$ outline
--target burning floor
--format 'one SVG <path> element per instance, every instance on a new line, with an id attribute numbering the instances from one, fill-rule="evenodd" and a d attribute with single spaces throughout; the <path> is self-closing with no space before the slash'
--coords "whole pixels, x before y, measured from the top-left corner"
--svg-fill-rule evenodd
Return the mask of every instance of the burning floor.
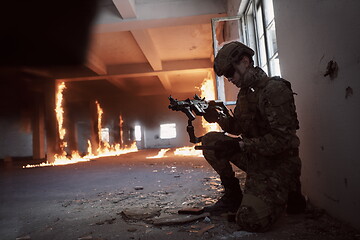
<path id="1" fill-rule="evenodd" d="M 228 222 L 226 216 L 217 217 L 202 215 L 179 215 L 178 210 L 184 208 L 199 207 L 212 204 L 221 194 L 222 188 L 219 187 L 219 178 L 202 157 L 187 157 L 174 155 L 171 148 L 166 154 L 167 158 L 145 158 L 157 155 L 158 150 L 143 150 L 115 157 L 109 157 L 63 166 L 30 168 L 26 169 L 14 166 L 1 167 L 0 184 L 1 189 L 0 206 L 0 235 L 2 239 L 124 239 L 266 239 L 360 239 L 360 233 L 332 219 L 319 209 L 311 208 L 304 214 L 293 216 L 284 216 L 269 233 L 250 233 L 242 231 L 232 222 Z M 245 176 L 243 172 L 237 171 L 237 176 L 243 185 Z M 195 216 L 199 219 L 191 219 Z"/>

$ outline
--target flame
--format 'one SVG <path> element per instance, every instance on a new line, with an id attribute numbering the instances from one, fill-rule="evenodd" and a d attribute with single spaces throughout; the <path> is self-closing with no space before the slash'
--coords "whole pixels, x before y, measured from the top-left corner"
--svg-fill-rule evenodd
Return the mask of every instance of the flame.
<path id="1" fill-rule="evenodd" d="M 202 150 L 197 150 L 193 148 L 195 147 L 187 146 L 189 147 L 184 147 L 175 149 L 174 154 L 174 155 L 179 156 L 188 156 L 199 157 L 203 157 L 203 155 Z"/>
<path id="2" fill-rule="evenodd" d="M 102 140 L 101 134 L 102 124 L 102 120 L 103 110 L 100 105 L 98 101 L 95 101 L 96 106 L 97 106 L 98 121 L 97 124 L 98 122 L 97 130 L 98 128 L 99 146 L 100 146 L 103 141 Z"/>
<path id="3" fill-rule="evenodd" d="M 67 142 L 64 141 L 65 137 L 66 131 L 63 127 L 63 117 L 64 111 L 62 106 L 63 100 L 63 91 L 66 87 L 64 81 L 58 85 L 58 89 L 56 95 L 56 109 L 55 109 L 58 125 L 58 129 L 59 133 L 61 154 L 54 154 L 54 162 L 48 162 L 32 165 L 28 164 L 22 168 L 29 168 L 51 166 L 74 164 L 74 163 L 90 161 L 91 159 L 110 156 L 117 156 L 128 153 L 138 151 L 136 144 L 136 142 L 134 142 L 128 147 L 117 144 L 110 145 L 108 142 L 104 142 L 101 138 L 102 120 L 103 110 L 97 100 L 95 103 L 97 107 L 98 122 L 99 146 L 95 154 L 92 153 L 92 149 L 90 140 L 88 140 L 88 146 L 87 150 L 88 152 L 85 156 L 81 156 L 78 151 L 73 151 L 69 157 L 64 149 L 67 145 Z M 121 121 L 120 122 L 122 125 L 122 118 L 120 117 Z"/>
<path id="4" fill-rule="evenodd" d="M 136 145 L 136 142 L 134 142 L 128 147 L 123 148 L 118 144 L 110 145 L 109 143 L 105 143 L 104 146 L 99 149 L 97 154 L 94 158 L 104 157 L 113 156 L 117 156 L 128 153 L 138 151 L 138 149 Z"/>
<path id="5" fill-rule="evenodd" d="M 120 115 L 119 118 L 120 135 L 120 145 L 122 146 L 124 145 L 123 136 L 123 125 L 124 121 L 123 120 L 122 115 Z"/>
<path id="6" fill-rule="evenodd" d="M 28 164 L 22 168 L 28 168 L 48 166 L 52 166 L 72 164 L 80 162 L 90 161 L 91 159 L 108 156 L 117 156 L 128 153 L 138 151 L 136 144 L 136 142 L 132 143 L 130 147 L 123 147 L 123 131 L 122 133 L 123 120 L 121 114 L 119 120 L 121 144 L 110 145 L 108 142 L 104 142 L 101 137 L 102 121 L 103 110 L 98 101 L 96 101 L 98 117 L 98 124 L 99 146 L 95 154 L 93 154 L 90 140 L 88 140 L 88 146 L 87 150 L 88 152 L 85 156 L 81 157 L 77 151 L 73 151 L 69 157 L 64 150 L 68 143 L 64 141 L 66 133 L 66 129 L 63 127 L 64 117 L 63 118 L 64 110 L 62 106 L 63 100 L 63 92 L 66 88 L 65 83 L 62 82 L 58 85 L 58 89 L 56 95 L 56 109 L 55 109 L 58 125 L 58 129 L 59 133 L 61 154 L 54 154 L 55 161 L 51 163 L 47 162 L 33 165 Z M 214 82 L 211 71 L 209 72 L 207 77 L 203 81 L 200 88 L 202 96 L 206 98 L 206 100 L 215 100 L 215 93 Z M 202 150 L 196 150 L 192 147 L 175 148 L 174 155 L 179 156 L 188 156 L 203 157 Z M 202 125 L 206 131 L 219 131 L 220 128 L 217 123 L 208 123 L 202 118 Z M 148 157 L 146 158 L 163 158 L 170 149 L 161 149 L 156 156 Z"/>
<path id="7" fill-rule="evenodd" d="M 28 164 L 28 165 L 22 167 L 25 168 L 32 168 L 36 167 L 55 166 L 72 164 L 80 162 L 84 162 L 89 161 L 96 158 L 112 156 L 118 156 L 120 155 L 138 151 L 135 141 L 131 146 L 124 148 L 120 148 L 120 147 L 119 143 L 113 146 L 106 146 L 106 148 L 102 148 L 99 153 L 95 155 L 91 154 L 91 145 L 89 140 L 88 142 L 89 145 L 88 150 L 90 149 L 90 152 L 86 155 L 82 157 L 80 155 L 77 151 L 73 151 L 70 157 L 69 157 L 65 155 L 56 155 L 55 161 L 51 163 L 47 161 L 48 162 L 32 165 Z"/>
<path id="8" fill-rule="evenodd" d="M 200 87 L 201 95 L 203 98 L 204 96 L 207 101 L 211 100 L 215 100 L 215 89 L 214 84 L 213 75 L 211 71 L 209 71 L 207 76 L 203 81 Z M 186 146 L 184 147 L 178 148 L 174 150 L 174 155 L 178 156 L 197 157 L 203 157 L 203 151 L 201 150 L 195 150 L 193 146 Z M 208 123 L 203 117 L 202 119 L 202 125 L 206 132 L 213 131 L 219 131 L 220 129 L 219 125 L 216 123 Z M 162 158 L 169 149 L 161 149 L 158 154 L 158 155 L 151 157 L 146 157 L 149 158 Z"/>
<path id="9" fill-rule="evenodd" d="M 207 101 L 211 100 L 215 100 L 215 91 L 214 82 L 211 70 L 210 72 L 209 70 L 208 75 L 203 81 L 200 88 L 202 98 L 204 96 Z M 220 129 L 219 125 L 216 123 L 208 123 L 203 117 L 202 119 L 202 125 L 206 132 L 215 131 L 219 131 Z"/>
<path id="10" fill-rule="evenodd" d="M 56 116 L 58 124 L 58 128 L 59 136 L 60 140 L 64 140 L 65 134 L 66 134 L 66 130 L 63 127 L 63 117 L 64 111 L 62 106 L 63 98 L 63 90 L 66 89 L 65 83 L 64 82 L 60 82 L 62 83 L 58 84 L 58 87 L 56 95 L 56 109 L 55 107 Z"/>
<path id="11" fill-rule="evenodd" d="M 166 152 L 167 152 L 171 149 L 169 148 L 165 149 L 161 149 L 158 153 L 157 155 L 153 156 L 146 157 L 147 159 L 160 158 L 165 158 L 166 156 L 165 157 Z"/>

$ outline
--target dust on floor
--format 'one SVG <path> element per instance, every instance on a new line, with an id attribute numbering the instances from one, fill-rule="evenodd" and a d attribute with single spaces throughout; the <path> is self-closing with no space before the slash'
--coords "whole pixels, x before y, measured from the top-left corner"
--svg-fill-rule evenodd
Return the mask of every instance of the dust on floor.
<path id="1" fill-rule="evenodd" d="M 199 207 L 213 204 L 221 194 L 222 190 L 218 176 L 202 158 L 182 157 L 173 156 L 162 159 L 144 159 L 149 154 L 148 150 L 122 156 L 99 159 L 95 161 L 66 166 L 25 169 L 14 167 L 2 167 L 0 178 L 1 195 L 0 200 L 0 239 L 62 239 L 77 239 L 81 240 L 92 239 L 104 240 L 119 239 L 160 239 L 249 239 L 253 240 L 262 239 L 360 239 L 360 232 L 332 218 L 323 211 L 309 204 L 306 213 L 298 215 L 284 215 L 270 231 L 265 233 L 252 233 L 241 231 L 234 222 L 229 222 L 226 215 L 217 217 L 202 215 L 197 219 L 189 219 L 191 216 L 177 214 L 179 209 L 191 207 Z M 237 176 L 243 186 L 245 173 L 237 170 Z"/>

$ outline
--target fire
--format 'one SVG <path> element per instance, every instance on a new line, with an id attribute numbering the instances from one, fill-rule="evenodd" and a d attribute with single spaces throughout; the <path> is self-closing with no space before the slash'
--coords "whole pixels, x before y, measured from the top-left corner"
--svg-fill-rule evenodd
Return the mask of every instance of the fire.
<path id="1" fill-rule="evenodd" d="M 200 88 L 202 98 L 204 96 L 207 101 L 211 100 L 215 100 L 215 94 L 214 81 L 212 77 L 212 72 L 209 71 L 208 75 L 203 81 Z M 203 117 L 202 119 L 202 125 L 206 132 L 215 131 L 219 131 L 220 129 L 219 125 L 216 123 L 208 123 Z"/>
<path id="2" fill-rule="evenodd" d="M 64 116 L 64 110 L 62 106 L 63 102 L 63 92 L 66 88 L 65 82 L 61 82 L 61 83 L 57 85 L 56 102 L 56 106 L 55 110 L 56 114 L 58 131 L 60 140 L 59 145 L 60 143 L 60 149 L 62 153 L 60 154 L 55 154 L 54 157 L 55 160 L 54 163 L 57 162 L 62 164 L 63 165 L 64 164 L 64 160 L 67 159 L 66 156 L 65 148 L 67 147 L 67 142 L 63 140 L 65 139 L 66 131 L 64 127 L 63 126 L 64 119 L 63 114 Z"/>
<path id="3" fill-rule="evenodd" d="M 173 153 L 175 156 L 179 156 L 196 157 L 203 157 L 202 150 L 195 150 L 194 147 L 190 146 L 188 146 L 186 147 L 176 148 Z M 153 156 L 146 157 L 147 159 L 164 158 L 169 157 L 164 155 L 171 149 L 169 148 L 166 149 L 160 149 L 160 150 L 157 155 Z"/>
<path id="4" fill-rule="evenodd" d="M 58 85 L 56 96 L 56 108 L 55 110 L 57 119 L 59 136 L 60 140 L 60 148 L 62 152 L 61 154 L 54 154 L 54 162 L 48 162 L 32 165 L 28 164 L 22 168 L 29 168 L 49 166 L 67 165 L 76 163 L 90 161 L 91 159 L 109 156 L 117 156 L 128 153 L 138 151 L 136 144 L 136 141 L 127 147 L 123 147 L 119 144 L 115 144 L 111 145 L 107 142 L 104 142 L 101 137 L 102 121 L 103 110 L 97 100 L 95 103 L 97 107 L 98 123 L 99 146 L 95 154 L 92 153 L 92 149 L 90 140 L 88 140 L 88 146 L 87 150 L 88 152 L 85 156 L 81 156 L 78 151 L 73 151 L 69 157 L 64 148 L 67 147 L 67 142 L 64 141 L 66 133 L 63 123 L 64 117 L 63 118 L 64 110 L 62 106 L 63 102 L 63 92 L 66 87 L 64 81 Z M 120 115 L 120 123 L 122 124 L 123 121 Z"/>
<path id="5" fill-rule="evenodd" d="M 179 156 L 188 156 L 199 157 L 203 157 L 202 150 L 195 150 L 194 147 L 181 147 L 183 148 L 179 148 L 175 149 L 174 154 L 174 155 Z"/>
<path id="6" fill-rule="evenodd" d="M 98 101 L 96 101 L 98 118 L 98 128 L 99 142 L 99 146 L 97 150 L 97 154 L 96 157 L 115 156 L 131 152 L 134 152 L 138 150 L 135 141 L 130 147 L 126 148 L 121 148 L 121 144 L 118 143 L 116 144 L 111 145 L 107 142 L 103 140 L 101 136 L 102 122 L 103 109 L 101 107 Z M 121 115 L 120 117 L 121 121 L 122 121 Z"/>
<path id="7" fill-rule="evenodd" d="M 58 85 L 58 89 L 56 95 L 56 109 L 55 109 L 58 126 L 59 137 L 61 141 L 63 141 L 66 133 L 66 131 L 63 127 L 63 117 L 64 111 L 62 106 L 63 98 L 63 92 L 66 87 L 64 82 L 63 82 Z"/>
<path id="8" fill-rule="evenodd" d="M 107 146 L 107 148 L 103 148 L 100 153 L 99 153 L 95 155 L 91 154 L 91 146 L 90 141 L 88 142 L 89 146 L 90 152 L 86 155 L 82 157 L 80 155 L 77 151 L 73 151 L 70 157 L 68 157 L 65 155 L 56 155 L 55 161 L 51 163 L 47 162 L 33 165 L 28 164 L 22 168 L 30 168 L 39 167 L 52 166 L 67 165 L 76 163 L 89 161 L 96 158 L 112 156 L 118 156 L 124 154 L 138 151 L 136 144 L 137 143 L 134 143 L 130 146 L 126 148 L 120 148 L 120 147 L 119 143 L 114 146 Z"/>
<path id="9" fill-rule="evenodd" d="M 124 145 L 123 136 L 123 125 L 124 121 L 123 120 L 122 115 L 119 116 L 119 120 L 120 136 L 120 146 L 123 146 Z"/>
<path id="10" fill-rule="evenodd" d="M 102 136 L 101 132 L 102 126 L 102 120 L 103 110 L 100 105 L 98 101 L 95 101 L 96 107 L 97 107 L 98 123 L 97 121 L 98 125 L 97 127 L 98 131 L 98 135 L 99 139 L 98 138 L 100 145 L 99 143 L 99 147 L 103 141 L 102 140 Z"/>
<path id="11" fill-rule="evenodd" d="M 158 154 L 154 156 L 146 157 L 147 159 L 158 158 L 164 158 L 166 153 L 167 152 L 171 149 L 169 148 L 165 149 L 161 149 L 158 153 Z"/>
<path id="12" fill-rule="evenodd" d="M 212 77 L 212 72 L 209 71 L 208 75 L 203 81 L 200 88 L 202 98 L 203 96 L 207 100 L 215 100 L 215 94 L 214 81 Z M 178 148 L 174 150 L 174 155 L 177 156 L 200 157 L 203 157 L 203 153 L 202 150 L 195 150 L 193 146 L 185 146 L 187 147 Z M 202 119 L 202 125 L 206 132 L 213 131 L 219 131 L 220 129 L 219 125 L 216 123 L 208 123 L 203 117 Z M 157 155 L 152 157 L 146 157 L 149 158 L 162 158 L 169 149 L 161 149 Z"/>
<path id="13" fill-rule="evenodd" d="M 79 162 L 91 161 L 91 159 L 108 156 L 117 156 L 128 153 L 138 151 L 135 141 L 130 147 L 124 147 L 123 142 L 123 131 L 122 127 L 124 122 L 121 115 L 119 116 L 120 134 L 120 143 L 111 145 L 102 139 L 101 131 L 102 127 L 102 117 L 104 112 L 97 100 L 95 103 L 97 107 L 98 121 L 98 126 L 97 124 L 99 139 L 99 147 L 97 148 L 95 153 L 93 154 L 90 140 L 88 140 L 88 153 L 82 157 L 77 151 L 73 151 L 70 156 L 66 153 L 65 148 L 67 147 L 67 143 L 65 140 L 66 130 L 63 126 L 64 120 L 64 110 L 62 106 L 63 102 L 63 92 L 66 88 L 65 82 L 61 82 L 58 86 L 56 97 L 56 108 L 55 110 L 57 119 L 60 142 L 60 149 L 63 153 L 54 155 L 54 162 L 50 163 L 49 162 L 33 165 L 27 165 L 22 168 L 27 168 L 73 164 Z M 204 79 L 200 88 L 201 92 L 201 96 L 206 98 L 206 100 L 215 100 L 215 94 L 214 81 L 212 77 L 212 72 L 209 72 L 207 77 Z M 196 150 L 192 147 L 175 148 L 174 155 L 179 156 L 186 156 L 203 157 L 202 150 Z M 207 132 L 212 131 L 219 131 L 219 127 L 217 123 L 208 123 L 202 118 L 202 125 Z M 149 158 L 161 158 L 166 157 L 165 154 L 171 149 L 161 149 L 156 156 L 146 157 Z"/>

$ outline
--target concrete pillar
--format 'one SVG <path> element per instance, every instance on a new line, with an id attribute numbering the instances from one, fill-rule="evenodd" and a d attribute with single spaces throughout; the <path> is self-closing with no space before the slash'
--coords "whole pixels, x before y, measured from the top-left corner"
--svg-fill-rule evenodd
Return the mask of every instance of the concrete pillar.
<path id="1" fill-rule="evenodd" d="M 32 121 L 32 127 L 33 153 L 33 159 L 45 159 L 45 124 L 44 101 L 44 97 L 42 94 L 38 94 L 37 96 L 36 94 L 34 101 L 34 105 Z"/>
<path id="2" fill-rule="evenodd" d="M 91 120 L 90 118 L 91 128 L 91 135 L 90 140 L 92 148 L 92 153 L 95 154 L 97 153 L 97 150 L 99 146 L 98 122 L 97 107 L 94 101 L 92 102 L 90 102 L 89 109 L 90 107 L 90 112 Z"/>
<path id="3" fill-rule="evenodd" d="M 54 154 L 59 154 L 61 153 L 59 141 L 59 135 L 57 127 L 57 120 L 55 111 L 56 105 L 56 94 L 57 88 L 55 79 L 50 79 L 44 83 L 45 88 L 45 118 L 46 136 L 47 152 L 46 150 L 47 158 L 47 162 L 54 162 Z"/>
<path id="4" fill-rule="evenodd" d="M 71 154 L 72 151 L 78 151 L 78 132 L 77 125 L 75 119 L 76 119 L 74 115 L 75 113 L 69 109 L 71 107 L 68 105 L 67 109 L 72 112 L 69 115 L 68 121 L 66 121 L 67 132 L 66 133 L 68 144 L 68 146 Z"/>

